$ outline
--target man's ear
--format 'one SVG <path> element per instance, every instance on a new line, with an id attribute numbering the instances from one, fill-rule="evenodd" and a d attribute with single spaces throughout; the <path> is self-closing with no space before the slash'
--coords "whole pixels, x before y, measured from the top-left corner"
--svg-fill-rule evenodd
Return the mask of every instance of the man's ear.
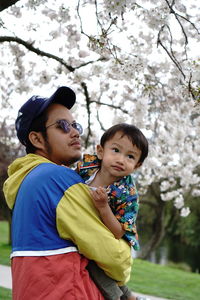
<path id="1" fill-rule="evenodd" d="M 101 145 L 97 145 L 96 150 L 98 159 L 101 160 L 102 160 L 103 156 L 103 147 Z"/>
<path id="2" fill-rule="evenodd" d="M 29 139 L 33 146 L 38 149 L 44 150 L 45 148 L 45 142 L 41 132 L 39 132 L 31 131 L 29 134 Z"/>

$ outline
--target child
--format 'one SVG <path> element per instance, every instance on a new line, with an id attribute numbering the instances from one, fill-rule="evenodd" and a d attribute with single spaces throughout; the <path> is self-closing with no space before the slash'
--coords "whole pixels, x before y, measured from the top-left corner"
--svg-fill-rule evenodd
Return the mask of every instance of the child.
<path id="1" fill-rule="evenodd" d="M 133 125 L 122 123 L 123 124 L 114 125 L 103 134 L 99 145 L 97 145 L 97 155 L 84 155 L 83 161 L 78 163 L 78 171 L 85 181 L 91 188 L 91 192 L 94 204 L 98 211 L 103 222 L 117 239 L 124 238 L 135 250 L 139 250 L 139 246 L 136 228 L 136 219 L 138 211 L 138 195 L 134 181 L 131 175 L 137 168 L 141 166 L 148 154 L 148 141 L 140 130 Z M 115 281 L 110 278 L 93 262 L 88 266 L 91 276 L 99 288 L 106 299 L 113 300 L 121 299 L 126 299 L 130 300 L 141 299 L 133 296 L 126 286 L 119 288 Z"/>

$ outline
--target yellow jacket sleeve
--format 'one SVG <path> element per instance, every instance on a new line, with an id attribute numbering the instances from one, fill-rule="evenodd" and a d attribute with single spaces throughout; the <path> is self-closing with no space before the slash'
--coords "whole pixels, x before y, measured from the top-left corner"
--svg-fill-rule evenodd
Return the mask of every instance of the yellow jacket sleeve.
<path id="1" fill-rule="evenodd" d="M 130 245 L 122 239 L 118 240 L 101 221 L 99 215 L 92 202 L 88 187 L 84 184 L 80 183 L 72 186 L 67 190 L 57 206 L 57 228 L 60 236 L 65 239 L 70 239 L 77 245 L 79 252 L 89 259 L 94 261 L 104 270 L 107 275 L 122 284 L 126 283 L 130 279 L 131 266 L 132 262 Z"/>

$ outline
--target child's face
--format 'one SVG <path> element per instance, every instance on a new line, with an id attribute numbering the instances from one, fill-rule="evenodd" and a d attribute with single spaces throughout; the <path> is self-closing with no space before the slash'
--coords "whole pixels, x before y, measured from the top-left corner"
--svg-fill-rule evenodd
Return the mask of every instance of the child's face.
<path id="1" fill-rule="evenodd" d="M 103 148 L 99 145 L 97 147 L 97 152 L 98 158 L 102 160 L 101 165 L 101 171 L 113 177 L 113 180 L 117 180 L 132 173 L 134 170 L 140 166 L 139 160 L 141 155 L 141 150 L 136 147 L 138 146 L 133 145 L 130 139 L 124 135 L 122 138 L 122 132 L 117 132 L 111 139 L 106 142 Z"/>

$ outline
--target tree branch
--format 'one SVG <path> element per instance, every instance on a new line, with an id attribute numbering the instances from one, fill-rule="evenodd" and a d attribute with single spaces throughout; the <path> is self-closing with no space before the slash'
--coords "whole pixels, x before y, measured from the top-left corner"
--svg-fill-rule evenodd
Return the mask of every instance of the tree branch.
<path id="1" fill-rule="evenodd" d="M 1 0 L 0 3 L 0 11 L 4 11 L 3 10 L 8 8 L 9 7 L 13 5 L 20 0 Z"/>
<path id="2" fill-rule="evenodd" d="M 121 111 L 126 114 L 129 114 L 130 112 L 126 110 L 122 109 L 122 107 L 121 106 L 117 106 L 110 104 L 97 101 L 93 100 L 89 102 L 91 103 L 95 103 L 99 105 L 104 105 L 112 108 L 117 109 Z"/>
<path id="3" fill-rule="evenodd" d="M 179 70 L 183 76 L 185 80 L 185 74 L 184 74 L 182 69 L 173 52 L 172 46 L 173 42 L 173 41 L 171 33 L 169 26 L 165 25 L 163 25 L 160 30 L 158 34 L 157 45 L 159 45 L 160 43 L 161 46 L 165 51 L 170 58 Z M 167 48 L 163 43 L 160 36 L 161 36 L 161 34 L 165 27 L 166 28 L 167 28 L 170 35 L 170 52 Z"/>
<path id="4" fill-rule="evenodd" d="M 161 46 L 173 62 L 179 70 L 185 79 L 185 74 L 184 74 L 180 64 L 177 60 L 173 52 L 172 47 L 172 35 L 169 26 L 165 25 L 164 24 L 159 32 L 158 37 L 157 44 L 160 44 Z M 187 52 L 186 47 L 188 43 L 188 38 L 183 25 L 181 21 L 181 19 L 189 23 L 197 32 L 197 34 L 200 34 L 200 33 L 198 29 L 193 22 L 190 21 L 189 18 L 186 17 L 181 15 L 174 10 L 173 6 L 175 5 L 175 1 L 172 1 L 171 5 L 168 0 L 165 0 L 166 3 L 170 10 L 170 13 L 173 14 L 181 29 L 182 33 L 184 37 L 185 43 L 185 54 L 187 59 Z M 160 37 L 161 33 L 164 29 L 166 27 L 167 27 L 170 34 L 170 52 L 167 48 L 163 43 Z"/>
<path id="5" fill-rule="evenodd" d="M 74 67 L 74 71 L 76 69 L 79 69 L 86 66 L 90 64 L 92 64 L 99 61 L 104 61 L 108 60 L 104 57 L 100 57 L 100 58 L 94 61 L 89 61 L 85 63 L 83 63 L 76 67 Z"/>
<path id="6" fill-rule="evenodd" d="M 61 58 L 50 53 L 46 52 L 34 47 L 32 43 L 25 41 L 17 37 L 7 36 L 0 36 L 0 43 L 7 42 L 14 42 L 22 45 L 27 49 L 30 51 L 35 53 L 40 56 L 47 57 L 51 59 L 55 60 L 65 67 L 69 72 L 73 72 L 77 69 L 84 67 L 89 64 L 92 64 L 99 61 L 105 61 L 106 59 L 107 58 L 101 57 L 94 61 L 89 61 L 85 63 L 83 63 L 76 67 L 73 67 L 69 65 Z"/>
<path id="7" fill-rule="evenodd" d="M 101 130 L 106 131 L 105 127 L 104 127 L 102 122 L 101 121 L 99 116 L 99 112 L 97 110 L 97 121 L 99 122 Z"/>
<path id="8" fill-rule="evenodd" d="M 88 132 L 86 137 L 85 146 L 87 149 L 89 142 L 89 137 L 92 135 L 91 130 L 91 116 L 90 103 L 91 103 L 88 91 L 87 86 L 84 82 L 81 82 L 81 86 L 83 89 L 86 101 L 86 107 L 88 118 Z"/>
<path id="9" fill-rule="evenodd" d="M 170 9 L 170 13 L 174 14 L 175 17 L 180 26 L 186 41 L 186 45 L 188 42 L 188 40 L 187 35 L 181 22 L 178 17 L 182 18 L 182 19 L 191 24 L 193 28 L 197 31 L 198 34 L 200 34 L 199 30 L 198 29 L 193 22 L 192 22 L 187 18 L 181 15 L 176 12 L 175 11 L 173 8 L 174 4 L 175 6 L 175 2 L 174 0 L 170 6 L 170 4 L 168 0 L 165 0 L 167 4 Z"/>
<path id="10" fill-rule="evenodd" d="M 1 36 L 0 39 L 0 43 L 7 42 L 14 42 L 22 45 L 27 49 L 30 51 L 35 53 L 40 56 L 47 57 L 53 59 L 57 61 L 71 72 L 74 72 L 75 68 L 74 68 L 66 63 L 64 60 L 54 55 L 47 52 L 45 52 L 34 47 L 33 44 L 34 43 L 27 42 L 17 37 L 5 36 Z"/>

